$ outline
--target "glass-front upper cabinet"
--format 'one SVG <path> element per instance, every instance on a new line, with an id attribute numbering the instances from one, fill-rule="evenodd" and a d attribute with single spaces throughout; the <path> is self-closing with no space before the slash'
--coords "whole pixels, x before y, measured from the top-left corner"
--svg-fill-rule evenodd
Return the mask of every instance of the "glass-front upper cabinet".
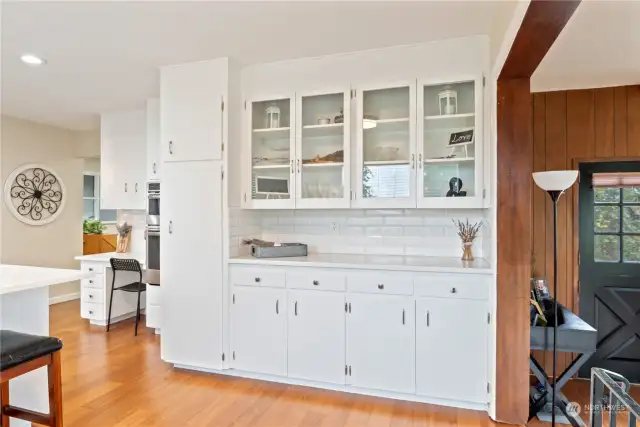
<path id="1" fill-rule="evenodd" d="M 296 208 L 348 208 L 350 203 L 350 98 L 348 89 L 343 91 L 301 94 L 297 94 L 296 131 L 296 157 L 295 161 L 296 177 Z"/>
<path id="2" fill-rule="evenodd" d="M 357 134 L 356 169 L 357 173 L 354 206 L 362 208 L 408 208 L 416 206 L 416 158 L 415 143 L 416 121 L 416 100 L 414 83 L 358 88 L 356 95 L 357 106 L 356 129 Z"/>
<path id="3" fill-rule="evenodd" d="M 294 97 L 283 98 L 252 100 L 246 106 L 248 122 L 250 126 L 250 169 L 251 173 L 250 204 L 251 208 L 295 208 L 295 167 L 294 162 L 295 140 L 294 120 L 295 116 Z M 246 202 L 249 195 L 245 193 L 244 197 Z"/>
<path id="4" fill-rule="evenodd" d="M 421 81 L 418 85 L 418 163 L 418 207 L 461 208 L 483 207 L 482 170 L 482 77 L 452 82 L 433 82 Z"/>

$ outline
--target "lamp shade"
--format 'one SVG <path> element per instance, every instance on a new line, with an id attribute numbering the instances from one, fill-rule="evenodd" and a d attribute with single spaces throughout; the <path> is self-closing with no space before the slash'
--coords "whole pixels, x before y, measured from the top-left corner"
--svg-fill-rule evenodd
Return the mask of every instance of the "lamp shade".
<path id="1" fill-rule="evenodd" d="M 579 172 L 576 170 L 563 170 L 561 171 L 546 171 L 533 173 L 533 179 L 537 186 L 546 191 L 564 191 L 573 185 L 576 181 Z"/>

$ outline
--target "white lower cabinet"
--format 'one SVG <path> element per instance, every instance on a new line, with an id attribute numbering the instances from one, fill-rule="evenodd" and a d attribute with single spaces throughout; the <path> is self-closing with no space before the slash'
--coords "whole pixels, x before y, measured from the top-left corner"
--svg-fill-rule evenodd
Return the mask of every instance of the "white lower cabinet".
<path id="1" fill-rule="evenodd" d="M 415 305 L 413 297 L 370 294 L 350 294 L 348 298 L 347 331 L 347 363 L 349 367 L 348 383 L 358 387 L 406 393 L 415 393 L 415 320 L 414 311 Z"/>
<path id="2" fill-rule="evenodd" d="M 287 350 L 288 360 L 288 377 L 345 385 L 345 293 L 308 290 L 289 290 L 287 295 L 288 305 L 288 346 Z"/>
<path id="3" fill-rule="evenodd" d="M 235 286 L 233 290 L 231 310 L 231 347 L 232 353 L 231 368 L 260 373 L 283 376 L 287 376 L 287 336 L 286 293 L 284 289 L 248 286 Z"/>
<path id="4" fill-rule="evenodd" d="M 467 299 L 445 298 L 418 298 L 416 302 L 416 382 L 417 394 L 431 397 L 481 403 L 487 403 L 487 307 L 485 301 Z"/>

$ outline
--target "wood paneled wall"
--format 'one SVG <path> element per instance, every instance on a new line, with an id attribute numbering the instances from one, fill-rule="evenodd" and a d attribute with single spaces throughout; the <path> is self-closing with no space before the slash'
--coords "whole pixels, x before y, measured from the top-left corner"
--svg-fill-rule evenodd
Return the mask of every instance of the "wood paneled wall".
<path id="1" fill-rule="evenodd" d="M 621 87 L 537 93 L 533 94 L 533 140 L 534 146 L 533 171 L 565 169 L 576 169 L 581 161 L 616 160 L 627 158 L 640 158 L 640 86 L 625 86 Z M 575 186 L 560 199 L 558 225 L 558 300 L 574 311 L 578 312 L 578 248 L 578 190 Z M 551 285 L 553 278 L 553 219 L 552 204 L 547 195 L 534 185 L 532 196 L 533 215 L 532 220 L 532 266 L 534 276 L 547 278 Z M 570 360 L 570 355 L 559 354 L 559 364 L 562 370 Z M 552 359 L 547 355 L 547 363 Z"/>

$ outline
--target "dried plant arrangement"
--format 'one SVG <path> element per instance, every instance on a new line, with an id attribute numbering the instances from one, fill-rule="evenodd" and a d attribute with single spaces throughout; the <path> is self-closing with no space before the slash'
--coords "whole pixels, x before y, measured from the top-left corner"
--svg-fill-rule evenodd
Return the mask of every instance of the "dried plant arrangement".
<path id="1" fill-rule="evenodd" d="M 131 235 L 132 226 L 130 226 L 126 221 L 122 224 L 116 224 L 117 235 L 117 240 L 116 253 L 124 253 L 128 252 Z"/>
<path id="2" fill-rule="evenodd" d="M 459 220 L 452 219 L 452 220 L 458 229 L 457 235 L 461 238 L 463 246 L 463 253 L 462 260 L 466 261 L 470 261 L 474 259 L 472 251 L 472 246 L 473 242 L 477 236 L 477 234 L 482 225 L 482 221 L 472 224 L 467 219 L 464 223 Z"/>

